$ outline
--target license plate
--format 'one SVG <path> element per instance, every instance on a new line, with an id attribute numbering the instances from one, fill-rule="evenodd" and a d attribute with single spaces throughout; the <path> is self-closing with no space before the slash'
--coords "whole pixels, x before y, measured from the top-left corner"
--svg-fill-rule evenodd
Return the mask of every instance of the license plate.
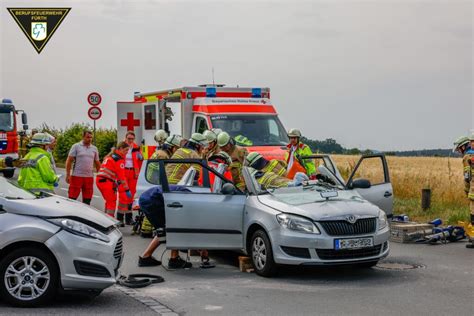
<path id="1" fill-rule="evenodd" d="M 373 238 L 355 238 L 351 239 L 336 239 L 335 242 L 335 248 L 336 250 L 349 249 L 357 249 L 371 247 L 373 246 Z"/>

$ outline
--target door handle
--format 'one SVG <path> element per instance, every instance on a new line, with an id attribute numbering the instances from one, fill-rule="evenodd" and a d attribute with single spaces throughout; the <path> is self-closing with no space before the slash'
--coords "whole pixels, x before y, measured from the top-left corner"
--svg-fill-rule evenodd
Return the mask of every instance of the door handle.
<path id="1" fill-rule="evenodd" d="M 178 202 L 174 202 L 170 204 L 167 204 L 167 207 L 174 208 L 181 208 L 184 206 L 180 203 Z"/>
<path id="2" fill-rule="evenodd" d="M 387 191 L 384 193 L 384 197 L 388 198 L 388 197 L 392 196 L 392 192 Z"/>

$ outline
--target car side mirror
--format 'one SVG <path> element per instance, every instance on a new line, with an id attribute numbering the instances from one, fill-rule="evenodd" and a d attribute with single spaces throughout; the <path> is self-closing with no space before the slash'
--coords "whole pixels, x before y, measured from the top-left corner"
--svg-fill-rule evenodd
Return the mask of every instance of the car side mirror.
<path id="1" fill-rule="evenodd" d="M 234 185 L 230 183 L 225 183 L 222 187 L 220 192 L 224 195 L 234 195 L 236 190 L 235 189 Z"/>
<path id="2" fill-rule="evenodd" d="M 23 130 L 26 131 L 28 130 L 29 126 L 27 124 L 23 124 Z"/>
<path id="3" fill-rule="evenodd" d="M 371 184 L 369 180 L 365 179 L 355 179 L 352 183 L 351 187 L 354 189 L 367 189 L 371 187 Z"/>

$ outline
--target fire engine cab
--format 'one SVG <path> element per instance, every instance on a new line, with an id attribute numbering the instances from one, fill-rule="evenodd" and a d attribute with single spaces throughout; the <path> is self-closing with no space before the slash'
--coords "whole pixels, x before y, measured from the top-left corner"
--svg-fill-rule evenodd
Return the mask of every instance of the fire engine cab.
<path id="1" fill-rule="evenodd" d="M 0 103 L 0 158 L 4 158 L 9 156 L 15 159 L 19 157 L 18 151 L 19 149 L 19 144 L 18 135 L 19 137 L 16 115 L 22 111 L 21 119 L 22 117 L 23 129 L 24 131 L 28 129 L 27 122 L 27 117 L 26 113 L 22 110 L 16 110 L 15 107 L 10 99 L 3 99 Z"/>
<path id="2" fill-rule="evenodd" d="M 238 145 L 246 147 L 250 152 L 257 151 L 269 159 L 283 159 L 285 146 L 289 141 L 286 132 L 270 99 L 270 88 L 252 88 L 230 87 L 213 84 L 143 93 L 135 92 L 133 102 L 117 102 L 117 114 L 118 140 L 123 139 L 127 131 L 134 131 L 136 135 L 136 140 L 142 142 L 144 157 L 149 158 L 156 148 L 154 134 L 157 129 L 164 129 L 170 134 L 178 134 L 188 139 L 195 131 L 200 133 L 212 128 L 218 128 L 230 134 L 236 141 Z"/>

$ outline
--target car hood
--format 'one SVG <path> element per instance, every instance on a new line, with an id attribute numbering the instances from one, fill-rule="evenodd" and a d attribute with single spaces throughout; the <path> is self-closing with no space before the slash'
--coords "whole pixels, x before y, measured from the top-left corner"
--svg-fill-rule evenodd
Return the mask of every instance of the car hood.
<path id="1" fill-rule="evenodd" d="M 55 195 L 52 196 L 38 199 L 24 200 L 15 200 L 0 198 L 0 203 L 5 211 L 16 214 L 23 215 L 47 217 L 67 217 L 72 218 L 74 217 L 83 219 L 101 226 L 107 228 L 117 223 L 117 221 L 104 214 L 104 213 L 86 204 L 59 196 Z"/>
<path id="2" fill-rule="evenodd" d="M 353 215 L 357 217 L 378 217 L 380 210 L 378 207 L 363 199 L 351 200 L 347 199 L 330 199 L 327 201 L 317 202 L 295 205 L 288 204 L 281 201 L 271 195 L 261 195 L 258 198 L 261 203 L 267 206 L 282 212 L 303 216 L 311 219 L 315 221 L 324 220 L 331 220 L 344 219 L 349 215 Z"/>

